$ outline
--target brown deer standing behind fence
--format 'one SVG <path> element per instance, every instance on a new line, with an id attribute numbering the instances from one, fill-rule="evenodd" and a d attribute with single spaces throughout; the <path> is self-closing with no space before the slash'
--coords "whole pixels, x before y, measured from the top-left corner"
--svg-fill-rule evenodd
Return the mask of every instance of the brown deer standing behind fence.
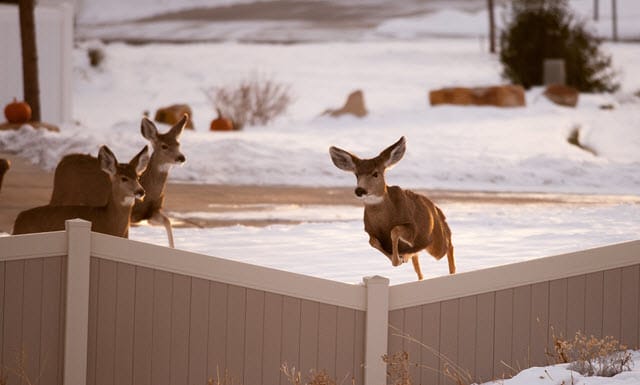
<path id="1" fill-rule="evenodd" d="M 99 152 L 98 161 L 100 168 L 107 176 L 110 181 L 110 193 L 106 204 L 101 206 L 73 205 L 64 206 L 46 205 L 23 211 L 18 215 L 14 224 L 13 234 L 19 234 L 65 230 L 65 220 L 76 218 L 84 219 L 92 223 L 92 231 L 122 237 L 126 236 L 130 223 L 131 210 L 136 200 L 144 197 L 145 192 L 139 182 L 139 178 L 149 162 L 148 147 L 146 146 L 128 163 L 118 164 L 116 158 L 107 146 L 102 146 Z M 82 162 L 89 158 L 94 159 L 88 155 L 77 155 L 77 159 Z M 104 194 L 103 190 L 96 190 L 94 194 Z"/>
<path id="2" fill-rule="evenodd" d="M 188 116 L 184 115 L 182 119 L 167 132 L 163 134 L 159 133 L 154 123 L 147 118 L 143 118 L 141 124 L 141 134 L 152 144 L 153 150 L 147 169 L 139 179 L 146 192 L 145 200 L 136 202 L 131 213 L 131 222 L 135 223 L 146 219 L 153 224 L 161 224 L 165 227 L 170 247 L 174 248 L 174 242 L 171 221 L 163 211 L 165 189 L 169 171 L 172 165 L 185 163 L 185 157 L 180 151 L 180 144 L 178 140 L 188 120 Z M 75 158 L 82 155 L 72 154 L 64 157 L 57 165 L 54 178 L 54 185 L 50 205 L 103 205 L 107 198 L 107 193 L 97 197 L 92 191 L 108 191 L 109 179 L 102 173 L 95 158 L 87 159 L 83 162 L 78 162 Z"/>
<path id="3" fill-rule="evenodd" d="M 361 159 L 346 151 L 336 147 L 330 147 L 331 159 L 337 168 L 355 173 L 357 180 L 357 187 L 354 192 L 365 203 L 364 216 L 365 231 L 370 235 L 369 243 L 390 259 L 394 267 L 411 259 L 419 280 L 423 279 L 418 258 L 418 252 L 425 249 L 438 260 L 447 255 L 450 275 L 455 273 L 454 250 L 451 240 L 451 231 L 441 210 L 426 197 L 396 186 L 387 186 L 384 175 L 386 169 L 395 164 L 403 157 L 406 149 L 406 142 L 404 136 L 373 159 Z"/>

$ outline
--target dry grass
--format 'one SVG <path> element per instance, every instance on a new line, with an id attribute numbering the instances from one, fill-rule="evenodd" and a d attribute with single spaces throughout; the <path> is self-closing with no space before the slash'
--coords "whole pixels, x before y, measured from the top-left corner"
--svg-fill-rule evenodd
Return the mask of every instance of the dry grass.
<path id="1" fill-rule="evenodd" d="M 342 381 L 339 383 L 328 375 L 325 370 L 317 370 L 311 369 L 306 379 L 302 379 L 302 373 L 293 366 L 290 368 L 286 362 L 281 366 L 281 370 L 291 385 L 343 385 L 347 382 L 348 375 L 344 377 Z M 355 378 L 351 377 L 351 384 L 355 385 Z"/>
<path id="2" fill-rule="evenodd" d="M 627 347 L 621 344 L 611 336 L 607 336 L 603 338 L 597 338 L 592 335 L 588 337 L 579 330 L 575 335 L 572 340 L 567 340 L 553 334 L 554 348 L 554 359 L 559 363 L 570 363 L 568 368 L 577 372 L 585 376 L 592 376 L 611 377 L 621 372 L 630 370 L 633 363 L 631 352 L 627 351 Z"/>
<path id="3" fill-rule="evenodd" d="M 225 370 L 223 375 L 221 375 L 219 367 L 216 367 L 216 379 L 210 378 L 208 379 L 207 384 L 208 385 L 240 385 L 240 384 L 236 382 L 235 378 L 234 378 L 230 375 L 228 370 Z"/>
<path id="4" fill-rule="evenodd" d="M 240 130 L 246 125 L 265 125 L 285 112 L 293 100 L 289 86 L 282 84 L 270 79 L 254 75 L 233 86 L 215 87 L 205 92 L 216 110 L 221 111 L 224 117 L 231 119 L 235 129 Z"/>
<path id="5" fill-rule="evenodd" d="M 392 335 L 402 338 L 408 342 L 417 344 L 424 350 L 438 358 L 442 367 L 435 368 L 424 365 L 420 363 L 410 363 L 408 352 L 402 352 L 396 353 L 391 357 L 383 356 L 383 360 L 389 365 L 388 375 L 394 385 L 411 385 L 412 381 L 409 370 L 410 367 L 417 367 L 425 370 L 429 370 L 443 375 L 451 380 L 457 385 L 468 385 L 474 383 L 473 378 L 469 371 L 463 368 L 447 357 L 443 354 L 406 333 L 401 332 L 397 327 L 389 326 L 393 331 Z"/>

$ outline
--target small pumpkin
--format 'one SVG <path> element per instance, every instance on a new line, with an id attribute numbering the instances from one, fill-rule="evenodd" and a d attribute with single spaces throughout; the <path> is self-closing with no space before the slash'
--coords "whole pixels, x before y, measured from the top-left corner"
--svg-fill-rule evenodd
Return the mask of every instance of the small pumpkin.
<path id="1" fill-rule="evenodd" d="M 15 97 L 12 102 L 5 106 L 4 113 L 6 118 L 9 123 L 19 124 L 28 122 L 31 120 L 32 112 L 31 108 L 29 104 L 25 102 L 18 102 Z"/>
<path id="2" fill-rule="evenodd" d="M 233 122 L 229 119 L 222 116 L 220 109 L 217 109 L 217 111 L 218 117 L 211 122 L 210 127 L 210 131 L 233 131 L 234 127 Z"/>

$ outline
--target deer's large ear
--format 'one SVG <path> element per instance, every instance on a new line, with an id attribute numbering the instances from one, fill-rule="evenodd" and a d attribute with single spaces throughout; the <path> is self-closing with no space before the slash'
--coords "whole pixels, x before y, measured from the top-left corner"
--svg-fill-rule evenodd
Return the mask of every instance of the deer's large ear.
<path id="1" fill-rule="evenodd" d="M 141 123 L 141 133 L 143 137 L 152 142 L 156 140 L 157 139 L 157 135 L 158 133 L 157 128 L 153 122 L 146 117 L 143 117 Z"/>
<path id="2" fill-rule="evenodd" d="M 345 171 L 355 172 L 356 168 L 356 163 L 358 159 L 356 156 L 346 151 L 336 147 L 332 146 L 329 150 L 331 158 L 335 166 Z"/>
<path id="3" fill-rule="evenodd" d="M 104 144 L 99 150 L 98 159 L 101 170 L 108 174 L 111 178 L 115 175 L 117 171 L 117 161 L 112 151 Z"/>
<path id="4" fill-rule="evenodd" d="M 141 175 L 146 169 L 150 158 L 148 150 L 148 146 L 146 146 L 128 163 L 133 167 L 134 167 L 137 175 Z"/>
<path id="5" fill-rule="evenodd" d="M 406 150 L 406 140 L 404 136 L 395 143 L 390 146 L 384 150 L 379 155 L 384 161 L 385 168 L 391 167 L 401 160 Z"/>
<path id="6" fill-rule="evenodd" d="M 177 123 L 169 130 L 167 134 L 173 136 L 174 138 L 178 138 L 181 134 L 186 126 L 189 118 L 189 115 L 185 113 L 178 123 Z"/>

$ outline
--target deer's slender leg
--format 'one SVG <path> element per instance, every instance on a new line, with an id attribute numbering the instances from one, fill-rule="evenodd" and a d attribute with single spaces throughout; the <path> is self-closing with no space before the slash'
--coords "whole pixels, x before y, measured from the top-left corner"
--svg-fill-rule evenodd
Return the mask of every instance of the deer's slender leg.
<path id="1" fill-rule="evenodd" d="M 172 230 L 172 226 L 169 218 L 160 210 L 155 212 L 149 220 L 150 224 L 160 225 L 160 224 L 164 225 L 167 235 L 170 248 L 174 248 L 174 242 Z"/>
<path id="2" fill-rule="evenodd" d="M 387 253 L 382 246 L 379 240 L 376 238 L 372 236 L 370 236 L 369 240 L 369 244 L 373 247 L 381 252 L 388 258 L 391 260 L 391 254 Z"/>
<path id="3" fill-rule="evenodd" d="M 455 274 L 456 270 L 456 268 L 454 258 L 454 246 L 450 244 L 449 248 L 447 252 L 447 256 L 449 269 L 449 273 L 451 274 Z"/>
<path id="4" fill-rule="evenodd" d="M 393 266 L 397 266 L 404 262 L 400 260 L 399 249 L 398 245 L 400 240 L 401 240 L 410 246 L 413 244 L 407 239 L 410 239 L 412 233 L 411 229 L 406 226 L 400 225 L 394 227 L 391 231 L 392 251 L 391 260 Z"/>
<path id="5" fill-rule="evenodd" d="M 423 280 L 423 275 L 421 271 L 420 265 L 419 263 L 418 254 L 413 254 L 411 257 L 414 269 L 418 276 L 418 280 Z"/>

